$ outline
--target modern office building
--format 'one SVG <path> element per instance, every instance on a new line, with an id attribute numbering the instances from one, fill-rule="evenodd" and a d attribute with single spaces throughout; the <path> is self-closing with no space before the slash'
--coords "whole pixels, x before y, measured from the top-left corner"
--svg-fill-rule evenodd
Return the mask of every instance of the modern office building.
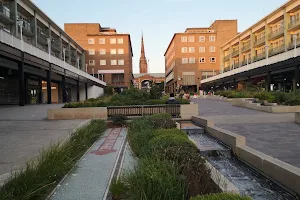
<path id="1" fill-rule="evenodd" d="M 62 102 L 83 100 L 92 97 L 97 97 L 103 93 L 103 88 L 106 84 L 102 81 L 91 76 L 83 71 L 86 69 L 82 63 L 85 63 L 85 58 L 84 49 L 68 35 L 32 2 L 27 0 L 0 0 L 0 104 L 18 104 L 22 106 L 26 104 L 45 103 L 58 103 Z"/>
<path id="2" fill-rule="evenodd" d="M 212 88 L 216 89 L 220 88 L 244 89 L 248 84 L 259 85 L 267 90 L 291 91 L 299 88 L 299 82 L 300 28 L 300 0 L 289 0 L 289 1 L 235 37 L 223 44 L 221 48 L 221 57 L 220 74 L 200 81 L 208 89 Z"/>
<path id="3" fill-rule="evenodd" d="M 184 33 L 175 33 L 169 44 L 169 45 L 164 55 L 165 59 L 166 90 L 168 92 L 177 92 L 182 89 L 195 92 L 199 90 L 200 82 L 203 78 L 210 77 L 218 72 L 220 64 L 220 46 L 230 39 L 237 35 L 237 20 L 217 20 L 212 23 L 210 27 L 204 28 L 187 28 Z"/>
<path id="4" fill-rule="evenodd" d="M 104 81 L 109 85 L 114 87 L 117 90 L 121 90 L 124 88 L 128 88 L 132 83 L 133 78 L 132 69 L 132 59 L 133 55 L 131 41 L 129 34 L 120 34 L 114 29 L 103 27 L 96 23 L 72 23 L 66 24 L 64 26 L 65 31 L 86 50 L 86 58 L 85 62 L 88 73 Z"/>
<path id="5" fill-rule="evenodd" d="M 149 73 L 148 68 L 149 67 L 148 64 L 145 54 L 144 40 L 142 35 L 141 44 L 141 52 L 139 64 L 139 69 L 140 73 L 138 74 L 134 74 L 134 81 L 133 79 L 134 86 L 135 88 L 148 90 L 151 86 L 150 87 L 151 84 L 149 83 L 155 84 L 159 84 L 165 81 L 165 74 L 163 73 Z"/>

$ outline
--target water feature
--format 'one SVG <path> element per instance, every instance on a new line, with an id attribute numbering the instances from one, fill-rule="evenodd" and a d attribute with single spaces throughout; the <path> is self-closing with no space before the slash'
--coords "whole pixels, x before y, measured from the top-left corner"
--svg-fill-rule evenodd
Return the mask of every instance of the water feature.
<path id="1" fill-rule="evenodd" d="M 298 199 L 293 196 L 274 183 L 243 163 L 233 156 L 231 156 L 231 149 L 214 138 L 195 127 L 194 132 L 186 131 L 191 129 L 196 125 L 189 123 L 191 124 L 187 124 L 186 122 L 181 125 L 183 131 L 187 133 L 191 141 L 195 143 L 199 149 L 200 152 L 214 168 L 215 168 L 225 177 L 238 188 L 240 194 L 249 196 L 255 200 L 287 200 Z"/>

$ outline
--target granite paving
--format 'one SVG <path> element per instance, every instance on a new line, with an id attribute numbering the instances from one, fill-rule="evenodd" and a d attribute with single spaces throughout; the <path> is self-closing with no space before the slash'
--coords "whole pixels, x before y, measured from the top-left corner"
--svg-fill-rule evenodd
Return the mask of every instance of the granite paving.
<path id="1" fill-rule="evenodd" d="M 283 161 L 300 168 L 300 125 L 295 123 L 294 113 L 280 114 L 267 113 L 240 107 L 232 106 L 231 103 L 219 101 L 202 99 L 192 100 L 199 105 L 199 109 L 200 115 L 214 120 L 216 126 L 233 132 L 246 137 L 247 145 L 264 153 Z"/>

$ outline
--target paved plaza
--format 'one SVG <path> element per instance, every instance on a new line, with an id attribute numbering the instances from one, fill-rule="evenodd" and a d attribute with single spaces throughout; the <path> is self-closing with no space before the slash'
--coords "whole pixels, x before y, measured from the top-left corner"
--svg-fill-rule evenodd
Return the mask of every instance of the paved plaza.
<path id="1" fill-rule="evenodd" d="M 34 105 L 22 107 L 16 106 L 4 106 L 0 107 L 0 184 L 2 179 L 9 172 L 19 169 L 25 165 L 27 159 L 31 159 L 38 155 L 41 148 L 47 148 L 51 143 L 63 140 L 75 128 L 85 120 L 64 120 L 54 121 L 46 120 L 47 108 L 57 108 L 63 105 L 55 104 L 52 105 Z"/>
<path id="2" fill-rule="evenodd" d="M 201 115 L 214 120 L 216 126 L 233 132 L 246 137 L 247 143 L 248 146 L 260 151 L 271 156 L 300 168 L 300 125 L 294 123 L 294 113 L 282 114 L 277 114 L 267 113 L 234 106 L 227 102 L 217 101 L 211 100 L 199 99 L 197 100 L 192 100 L 199 104 L 199 110 Z"/>

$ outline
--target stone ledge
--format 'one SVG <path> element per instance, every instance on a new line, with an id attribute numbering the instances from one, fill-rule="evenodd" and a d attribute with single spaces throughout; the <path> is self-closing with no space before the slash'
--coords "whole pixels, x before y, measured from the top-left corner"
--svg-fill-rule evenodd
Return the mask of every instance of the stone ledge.
<path id="1" fill-rule="evenodd" d="M 58 120 L 77 119 L 91 119 L 96 118 L 107 119 L 107 108 L 105 107 L 92 107 L 88 108 L 69 108 L 53 109 L 49 109 L 47 114 L 47 118 L 50 120 Z"/>
<path id="2" fill-rule="evenodd" d="M 273 113 L 291 113 L 300 112 L 300 106 L 263 106 L 258 103 L 254 103 L 247 101 L 245 100 L 247 99 L 235 99 L 231 102 L 233 106 L 243 107 L 246 108 L 260 111 L 264 112 Z"/>
<path id="3" fill-rule="evenodd" d="M 298 124 L 300 124 L 300 112 L 296 112 L 298 113 L 295 113 L 295 122 Z"/>
<path id="4" fill-rule="evenodd" d="M 204 117 L 196 116 L 192 116 L 192 121 L 193 121 L 202 126 L 206 128 L 206 127 L 211 126 L 209 127 L 214 126 L 214 121 L 210 119 Z"/>
<path id="5" fill-rule="evenodd" d="M 276 181 L 292 191 L 300 195 L 300 169 L 284 162 L 262 153 L 256 150 L 246 146 L 238 146 L 237 149 L 237 156 L 242 160 L 256 169 L 257 169 L 268 177 Z"/>

